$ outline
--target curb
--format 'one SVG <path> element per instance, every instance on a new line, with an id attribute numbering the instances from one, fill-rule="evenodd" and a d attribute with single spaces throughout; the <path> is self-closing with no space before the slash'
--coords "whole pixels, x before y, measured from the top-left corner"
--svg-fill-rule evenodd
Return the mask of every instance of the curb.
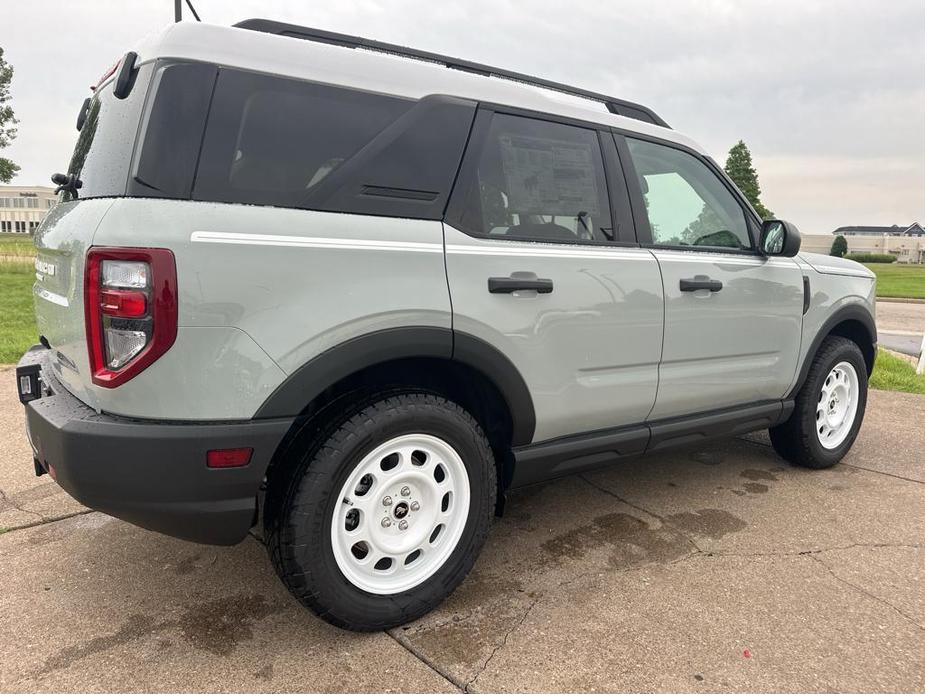
<path id="1" fill-rule="evenodd" d="M 925 304 L 925 299 L 911 298 L 880 297 L 876 297 L 877 302 L 893 303 L 910 304 Z"/>

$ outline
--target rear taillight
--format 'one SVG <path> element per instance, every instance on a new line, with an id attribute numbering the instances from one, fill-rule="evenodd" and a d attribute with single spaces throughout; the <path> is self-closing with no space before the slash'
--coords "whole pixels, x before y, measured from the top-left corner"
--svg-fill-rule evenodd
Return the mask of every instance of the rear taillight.
<path id="1" fill-rule="evenodd" d="M 88 350 L 93 384 L 105 387 L 115 387 L 134 377 L 166 352 L 175 341 L 177 332 L 177 299 L 175 258 L 168 249 L 92 247 L 87 254 L 84 293 Z"/>

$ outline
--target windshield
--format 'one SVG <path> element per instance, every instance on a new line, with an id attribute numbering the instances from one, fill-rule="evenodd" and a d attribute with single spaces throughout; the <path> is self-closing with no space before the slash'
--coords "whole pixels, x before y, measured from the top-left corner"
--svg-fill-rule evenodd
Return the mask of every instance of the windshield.
<path id="1" fill-rule="evenodd" d="M 78 179 L 81 185 L 77 191 L 64 190 L 59 194 L 62 202 L 77 199 L 118 196 L 125 194 L 131 158 L 151 67 L 150 63 L 139 67 L 132 90 L 124 100 L 117 99 L 113 94 L 113 81 L 100 88 L 92 98 L 67 171 Z"/>

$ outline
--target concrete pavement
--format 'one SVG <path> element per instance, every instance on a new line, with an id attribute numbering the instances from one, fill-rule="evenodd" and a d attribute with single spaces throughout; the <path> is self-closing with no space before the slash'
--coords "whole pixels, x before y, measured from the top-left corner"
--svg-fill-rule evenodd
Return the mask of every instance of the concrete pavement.
<path id="1" fill-rule="evenodd" d="M 895 424 L 925 421 L 925 397 L 872 391 L 867 419 L 857 445 L 843 465 L 821 473 L 791 468 L 774 455 L 763 434 L 618 464 L 605 470 L 529 488 L 513 494 L 472 574 L 446 603 L 426 618 L 388 633 L 360 635 L 335 630 L 301 609 L 278 583 L 261 546 L 252 538 L 233 548 L 204 547 L 156 535 L 94 512 L 46 523 L 42 519 L 81 511 L 31 474 L 29 457 L 24 457 L 7 388 L 0 404 L 0 486 L 8 494 L 0 525 L 19 528 L 0 535 L 0 692 L 168 691 L 452 691 L 847 692 L 911 692 L 925 689 L 925 428 Z"/>
<path id="2" fill-rule="evenodd" d="M 0 367 L 0 529 L 18 528 L 69 516 L 84 511 L 83 507 L 71 498 L 47 475 L 37 479 L 33 471 L 31 450 L 24 433 L 24 409 L 19 403 L 15 388 L 15 373 L 12 367 Z"/>

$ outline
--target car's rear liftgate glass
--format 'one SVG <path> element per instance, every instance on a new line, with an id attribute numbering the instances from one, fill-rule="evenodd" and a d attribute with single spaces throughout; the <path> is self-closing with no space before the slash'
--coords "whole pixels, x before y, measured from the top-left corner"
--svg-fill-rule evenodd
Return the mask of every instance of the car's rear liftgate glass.
<path id="1" fill-rule="evenodd" d="M 122 196 L 126 194 L 126 186 L 141 113 L 149 80 L 154 67 L 151 62 L 136 68 L 134 79 L 128 94 L 123 100 L 113 94 L 113 80 L 96 89 L 85 112 L 81 114 L 82 124 L 67 172 L 79 182 L 79 187 L 62 190 L 61 201 L 102 197 Z"/>

